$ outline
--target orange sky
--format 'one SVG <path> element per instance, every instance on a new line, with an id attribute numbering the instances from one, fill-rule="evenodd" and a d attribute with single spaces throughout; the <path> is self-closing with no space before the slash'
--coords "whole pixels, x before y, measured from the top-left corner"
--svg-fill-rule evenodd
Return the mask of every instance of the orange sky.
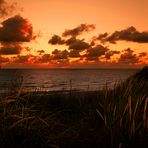
<path id="1" fill-rule="evenodd" d="M 29 23 L 31 23 L 33 28 L 34 34 L 38 35 L 35 40 L 33 39 L 26 43 L 24 41 L 21 45 L 22 47 L 26 47 L 30 49 L 30 51 L 23 50 L 22 48 L 21 53 L 17 54 L 9 55 L 3 55 L 1 52 L 1 66 L 8 68 L 34 67 L 83 67 L 87 68 L 118 67 L 140 67 L 144 65 L 148 64 L 148 56 L 146 53 L 148 53 L 148 41 L 142 42 L 124 39 L 120 36 L 115 45 L 110 42 L 103 43 L 98 39 L 93 46 L 89 47 L 89 49 L 82 50 L 80 51 L 81 57 L 73 58 L 69 57 L 61 58 L 62 57 L 54 59 L 57 55 L 52 55 L 52 53 L 55 49 L 62 50 L 62 52 L 65 48 L 69 52 L 75 49 L 69 49 L 69 45 L 65 43 L 61 45 L 54 45 L 48 44 L 49 39 L 51 39 L 55 34 L 61 36 L 64 40 L 68 40 L 68 36 L 64 38 L 61 34 L 67 29 L 73 29 L 80 26 L 82 24 L 94 24 L 97 28 L 89 32 L 85 31 L 81 34 L 83 35 L 79 35 L 75 38 L 80 39 L 84 38 L 86 42 L 90 44 L 93 37 L 98 37 L 102 33 L 106 32 L 110 35 L 117 31 L 122 31 L 132 26 L 140 33 L 144 32 L 148 33 L 148 21 L 147 17 L 148 11 L 147 7 L 148 5 L 148 1 L 146 0 L 81 0 L 75 0 L 74 1 L 64 0 L 4 0 L 10 4 L 16 2 L 19 10 L 13 13 L 13 15 L 10 14 L 4 17 L 0 18 L 1 22 L 19 13 L 23 18 L 28 19 Z M 90 50 L 94 48 L 98 45 L 102 45 L 104 47 L 110 49 L 100 55 L 98 54 L 98 60 L 94 57 L 90 60 Z M 112 55 L 110 59 L 103 58 L 111 51 L 120 51 L 120 53 Z M 38 50 L 45 50 L 40 56 Z M 139 55 L 139 53 L 145 53 L 144 56 Z M 21 62 L 20 57 L 25 59 Z M 64 53 L 58 53 L 58 57 L 59 56 Z M 48 58 L 47 54 L 52 56 Z M 46 60 L 42 59 L 46 56 Z M 21 7 L 24 10 L 20 11 Z M 29 59 L 25 60 L 26 56 Z M 101 50 L 98 47 L 97 50 Z M 125 50 L 129 48 L 131 50 Z M 96 60 L 91 60 L 94 58 Z M 133 62 L 130 61 L 133 59 Z M 5 59 L 9 58 L 9 60 Z"/>

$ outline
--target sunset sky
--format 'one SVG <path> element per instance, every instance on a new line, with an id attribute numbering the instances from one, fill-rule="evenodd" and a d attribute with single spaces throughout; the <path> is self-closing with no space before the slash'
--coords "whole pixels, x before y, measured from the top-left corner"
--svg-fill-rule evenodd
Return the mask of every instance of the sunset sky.
<path id="1" fill-rule="evenodd" d="M 137 68 L 142 67 L 148 64 L 148 21 L 147 17 L 148 11 L 147 7 L 148 5 L 148 0 L 76 0 L 72 1 L 68 0 L 0 0 L 0 63 L 2 68 Z"/>

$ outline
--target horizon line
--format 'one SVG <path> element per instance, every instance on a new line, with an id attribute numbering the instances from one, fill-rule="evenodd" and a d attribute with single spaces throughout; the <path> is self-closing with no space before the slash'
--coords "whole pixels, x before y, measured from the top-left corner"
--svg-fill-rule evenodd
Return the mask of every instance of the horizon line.
<path id="1" fill-rule="evenodd" d="M 138 69 L 136 70 L 141 69 L 142 69 L 146 66 L 142 67 L 126 67 L 120 68 L 122 67 L 118 68 L 120 67 L 114 68 L 116 67 L 112 68 L 0 68 L 0 70 L 113 70 L 116 69 L 114 70 L 119 69 L 134 69 L 132 70 L 136 69 L 134 70 Z"/>

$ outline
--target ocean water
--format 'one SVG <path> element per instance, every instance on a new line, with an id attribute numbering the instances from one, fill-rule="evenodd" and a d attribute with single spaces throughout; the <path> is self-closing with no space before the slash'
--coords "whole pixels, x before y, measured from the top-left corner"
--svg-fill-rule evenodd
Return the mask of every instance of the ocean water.
<path id="1" fill-rule="evenodd" d="M 114 84 L 119 82 L 119 81 L 127 79 L 130 76 L 137 72 L 139 70 L 133 69 L 17 69 L 19 70 L 11 69 L 1 69 L 0 72 L 0 92 L 6 92 L 19 87 L 21 86 L 22 87 L 22 91 L 27 92 L 41 91 L 42 92 L 56 91 L 67 90 L 98 90 L 102 89 L 106 85 L 111 88 L 115 85 Z"/>

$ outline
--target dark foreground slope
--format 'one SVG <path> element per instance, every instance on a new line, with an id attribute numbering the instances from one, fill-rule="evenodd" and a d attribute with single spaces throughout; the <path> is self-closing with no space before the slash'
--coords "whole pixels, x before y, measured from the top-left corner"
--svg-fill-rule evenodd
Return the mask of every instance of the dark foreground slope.
<path id="1" fill-rule="evenodd" d="M 33 147 L 54 148 L 96 148 L 101 147 L 124 148 L 135 147 L 144 148 L 148 147 L 148 106 L 147 108 L 148 100 L 148 67 L 146 67 L 122 83 L 116 86 L 114 90 L 111 90 L 105 87 L 102 91 L 90 92 L 73 92 L 41 95 L 36 93 L 29 95 L 20 95 L 19 93 L 12 96 L 8 96 L 1 99 L 0 104 L 0 147 L 3 148 L 29 148 Z"/>

